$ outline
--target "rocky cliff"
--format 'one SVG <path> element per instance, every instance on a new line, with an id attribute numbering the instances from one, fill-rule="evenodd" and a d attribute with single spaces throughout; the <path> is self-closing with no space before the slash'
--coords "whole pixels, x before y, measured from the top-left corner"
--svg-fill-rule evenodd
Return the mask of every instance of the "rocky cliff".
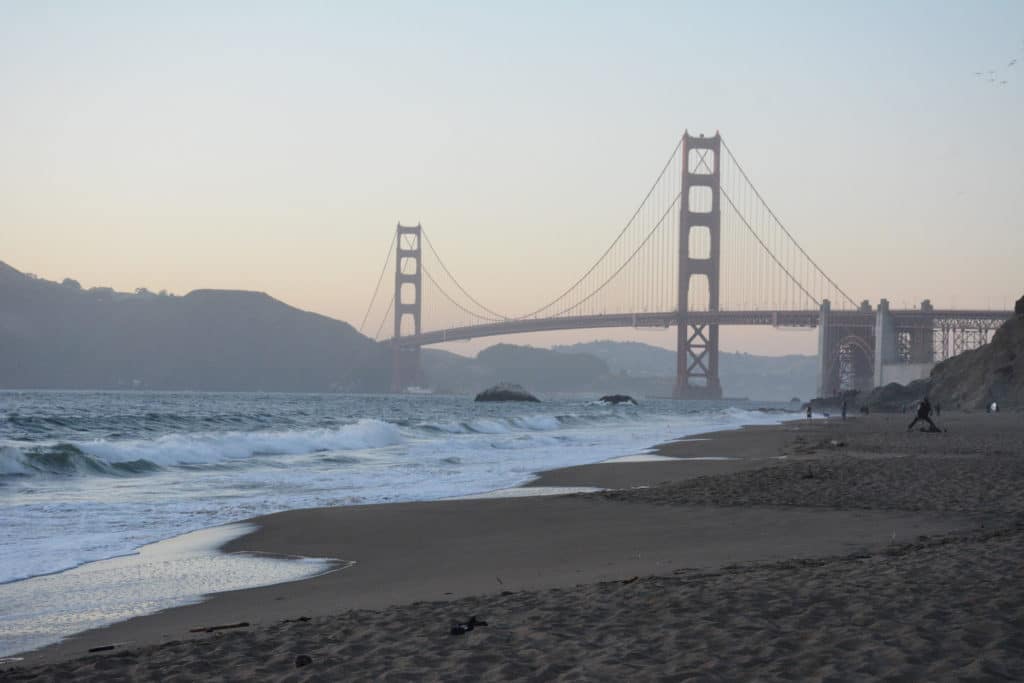
<path id="1" fill-rule="evenodd" d="M 992 401 L 996 401 L 1003 407 L 1024 407 L 1024 315 L 1018 314 L 1003 324 L 987 345 L 961 354 L 938 364 L 931 373 L 929 390 L 933 403 L 937 401 L 946 406 L 974 409 L 983 407 Z"/>

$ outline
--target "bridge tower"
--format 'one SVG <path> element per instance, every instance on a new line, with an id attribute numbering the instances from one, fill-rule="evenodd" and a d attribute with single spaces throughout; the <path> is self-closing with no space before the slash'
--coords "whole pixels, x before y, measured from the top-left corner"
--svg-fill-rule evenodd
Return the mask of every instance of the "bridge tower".
<path id="1" fill-rule="evenodd" d="M 422 272 L 421 225 L 411 226 L 404 226 L 399 223 L 396 230 L 396 266 L 393 311 L 394 309 L 394 323 L 392 377 L 392 391 L 397 393 L 409 386 L 417 384 L 420 379 L 420 350 L 419 346 L 403 347 L 401 342 L 403 321 L 410 316 L 412 320 L 412 329 L 409 333 L 419 335 L 421 330 L 422 292 Z"/>
<path id="2" fill-rule="evenodd" d="M 691 322 L 689 314 L 689 290 L 694 277 L 703 277 L 707 279 L 708 311 L 719 310 L 720 254 L 720 160 L 721 138 L 718 132 L 711 138 L 695 137 L 684 131 L 682 147 L 683 157 L 682 190 L 680 213 L 677 342 L 677 373 L 674 395 L 676 399 L 717 399 L 723 397 L 719 375 L 719 324 L 696 324 Z M 696 231 L 707 231 L 710 248 L 707 254 L 691 255 L 691 239 Z"/>

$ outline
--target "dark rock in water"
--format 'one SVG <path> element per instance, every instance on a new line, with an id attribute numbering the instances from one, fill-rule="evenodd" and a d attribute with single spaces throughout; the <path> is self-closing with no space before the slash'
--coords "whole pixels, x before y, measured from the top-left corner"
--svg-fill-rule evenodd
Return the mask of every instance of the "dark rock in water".
<path id="1" fill-rule="evenodd" d="M 603 396 L 599 399 L 601 402 L 616 405 L 624 403 L 635 405 L 637 405 L 637 401 L 630 396 L 622 394 L 615 394 Z"/>
<path id="2" fill-rule="evenodd" d="M 541 402 L 537 398 L 524 389 L 521 385 L 503 382 L 479 393 L 475 396 L 475 401 L 511 401 L 534 402 Z"/>
<path id="3" fill-rule="evenodd" d="M 310 655 L 301 654 L 296 656 L 295 661 L 295 667 L 298 668 L 311 664 L 313 660 Z"/>
<path id="4" fill-rule="evenodd" d="M 1023 296 L 1015 302 L 1014 313 L 1019 316 L 1024 316 L 1024 296 Z"/>

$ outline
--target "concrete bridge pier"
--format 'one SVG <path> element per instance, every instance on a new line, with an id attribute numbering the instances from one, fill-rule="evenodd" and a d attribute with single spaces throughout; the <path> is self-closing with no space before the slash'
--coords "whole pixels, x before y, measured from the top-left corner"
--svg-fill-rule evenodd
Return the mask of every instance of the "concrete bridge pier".
<path id="1" fill-rule="evenodd" d="M 896 327 L 890 309 L 888 299 L 882 299 L 879 303 L 876 313 L 875 328 L 875 359 L 873 376 L 875 386 L 882 386 L 886 384 L 885 380 L 884 365 L 889 364 L 895 364 L 898 360 Z"/>
<path id="2" fill-rule="evenodd" d="M 846 390 L 866 391 L 894 382 L 905 384 L 928 377 L 935 363 L 937 324 L 935 312 L 929 300 L 923 301 L 918 309 L 907 311 L 892 311 L 888 299 L 882 299 L 873 314 L 870 306 L 865 300 L 855 314 L 848 311 L 832 311 L 830 301 L 824 300 L 820 307 L 818 322 L 817 396 L 825 398 L 836 396 Z"/>
<path id="3" fill-rule="evenodd" d="M 913 327 L 908 330 L 909 352 L 909 362 L 913 364 L 924 363 L 931 364 L 935 363 L 935 330 L 934 309 L 930 301 L 926 299 L 921 303 L 920 308 L 923 316 Z"/>
<path id="4" fill-rule="evenodd" d="M 931 314 L 934 310 L 929 300 L 924 300 L 920 307 L 920 315 L 899 322 L 890 311 L 889 302 L 883 298 L 879 304 L 875 326 L 875 343 L 874 386 L 882 386 L 894 382 L 905 384 L 928 377 L 935 363 L 934 346 L 934 318 Z"/>
<path id="5" fill-rule="evenodd" d="M 822 397 L 834 397 L 844 390 L 853 389 L 860 391 L 870 390 L 874 386 L 872 374 L 875 354 L 873 330 L 870 325 L 850 320 L 848 315 L 845 323 L 832 311 L 830 301 L 826 299 L 821 302 L 818 323 L 818 369 L 817 396 Z M 870 314 L 870 305 L 865 302 L 860 307 L 859 314 Z"/>
<path id="6" fill-rule="evenodd" d="M 821 302 L 818 324 L 817 380 L 817 397 L 824 397 L 832 395 L 838 386 L 838 375 L 837 370 L 830 361 L 833 354 L 833 342 L 832 337 L 834 331 L 831 324 L 831 302 L 826 299 Z"/>

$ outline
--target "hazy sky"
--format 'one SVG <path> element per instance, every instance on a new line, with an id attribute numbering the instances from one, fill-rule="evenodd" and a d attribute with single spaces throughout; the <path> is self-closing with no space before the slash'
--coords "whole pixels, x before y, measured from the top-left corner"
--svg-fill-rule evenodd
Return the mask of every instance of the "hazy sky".
<path id="1" fill-rule="evenodd" d="M 397 222 L 422 222 L 451 269 L 484 304 L 518 313 L 550 300 L 596 259 L 625 222 L 682 132 L 721 132 L 774 209 L 805 248 L 851 296 L 910 305 L 927 297 L 940 306 L 1005 307 L 1024 290 L 1024 2 L 680 3 L 497 3 L 0 2 L 0 260 L 50 279 L 77 278 L 83 285 L 185 292 L 203 287 L 258 289 L 299 307 L 359 324 Z M 724 331 L 724 348 L 778 352 L 812 349 L 813 334 Z M 522 344 L 612 336 L 597 332 L 512 338 Z M 626 330 L 614 336 L 668 344 L 669 334 Z M 991 69 L 1004 86 L 974 76 Z"/>

